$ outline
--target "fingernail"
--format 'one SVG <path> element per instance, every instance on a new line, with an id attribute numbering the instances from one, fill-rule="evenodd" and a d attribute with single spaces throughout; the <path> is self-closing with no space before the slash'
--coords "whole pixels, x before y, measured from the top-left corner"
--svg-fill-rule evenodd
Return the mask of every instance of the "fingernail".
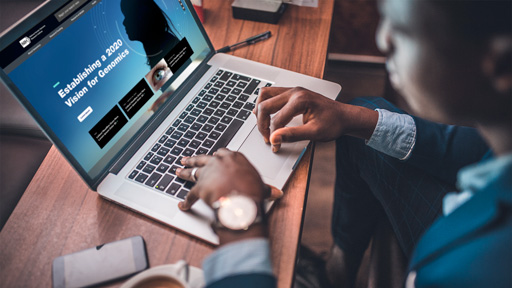
<path id="1" fill-rule="evenodd" d="M 179 209 L 184 210 L 185 210 L 184 206 L 184 202 L 182 201 L 183 202 L 179 202 L 178 205 Z"/>
<path id="2" fill-rule="evenodd" d="M 264 141 L 267 145 L 268 144 L 270 143 L 269 138 L 264 136 Z"/>
<path id="3" fill-rule="evenodd" d="M 181 159 L 181 163 L 184 165 L 185 165 L 187 160 L 189 157 L 184 157 Z"/>
<path id="4" fill-rule="evenodd" d="M 276 153 L 279 150 L 281 145 L 279 144 L 275 144 L 273 145 L 272 146 L 272 152 Z"/>
<path id="5" fill-rule="evenodd" d="M 256 110 L 255 107 L 252 111 L 253 114 L 256 114 Z"/>
<path id="6" fill-rule="evenodd" d="M 176 174 L 180 174 L 183 169 L 181 168 L 177 168 L 176 170 Z"/>

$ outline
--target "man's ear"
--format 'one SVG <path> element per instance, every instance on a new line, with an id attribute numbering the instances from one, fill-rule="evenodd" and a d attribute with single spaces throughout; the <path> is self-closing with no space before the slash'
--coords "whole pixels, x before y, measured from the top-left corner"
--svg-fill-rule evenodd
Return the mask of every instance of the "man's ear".
<path id="1" fill-rule="evenodd" d="M 485 74 L 496 91 L 501 94 L 512 95 L 512 35 L 501 35 L 499 36 L 494 36 L 489 42 L 487 52 L 483 60 L 483 69 Z"/>

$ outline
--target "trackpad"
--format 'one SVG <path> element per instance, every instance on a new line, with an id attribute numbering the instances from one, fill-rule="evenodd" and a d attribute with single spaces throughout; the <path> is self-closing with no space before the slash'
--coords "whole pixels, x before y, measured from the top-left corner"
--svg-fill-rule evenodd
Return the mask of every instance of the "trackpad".
<path id="1" fill-rule="evenodd" d="M 271 146 L 266 144 L 263 139 L 256 126 L 251 132 L 238 151 L 244 154 L 257 169 L 260 174 L 264 177 L 272 179 L 276 178 L 280 173 L 284 166 L 291 168 L 300 155 L 302 151 L 307 145 L 308 141 L 303 141 L 295 143 L 286 143 L 282 144 L 281 149 L 276 153 L 271 152 Z"/>

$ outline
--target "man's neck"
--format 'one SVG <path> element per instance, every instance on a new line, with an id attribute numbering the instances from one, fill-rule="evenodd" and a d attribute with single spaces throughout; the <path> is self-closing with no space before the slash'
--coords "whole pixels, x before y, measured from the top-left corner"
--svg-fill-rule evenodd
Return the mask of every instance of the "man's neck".
<path id="1" fill-rule="evenodd" d="M 512 153 L 512 120 L 507 123 L 504 122 L 499 124 L 478 124 L 477 128 L 491 148 L 494 152 L 494 154 L 499 156 L 507 154 Z"/>

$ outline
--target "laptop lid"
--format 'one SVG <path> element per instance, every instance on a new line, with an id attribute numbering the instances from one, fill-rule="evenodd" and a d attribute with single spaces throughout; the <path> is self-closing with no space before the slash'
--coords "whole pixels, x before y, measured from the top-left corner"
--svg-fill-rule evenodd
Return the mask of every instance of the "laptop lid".
<path id="1" fill-rule="evenodd" d="M 0 77 L 11 91 L 35 119 L 47 135 L 92 189 L 96 188 L 113 164 L 142 133 L 155 124 L 158 115 L 166 115 L 186 94 L 185 84 L 196 72 L 204 70 L 206 63 L 215 52 L 189 0 L 76 0 L 70 1 L 56 0 L 48 2 L 1 36 L 0 47 Z"/>

